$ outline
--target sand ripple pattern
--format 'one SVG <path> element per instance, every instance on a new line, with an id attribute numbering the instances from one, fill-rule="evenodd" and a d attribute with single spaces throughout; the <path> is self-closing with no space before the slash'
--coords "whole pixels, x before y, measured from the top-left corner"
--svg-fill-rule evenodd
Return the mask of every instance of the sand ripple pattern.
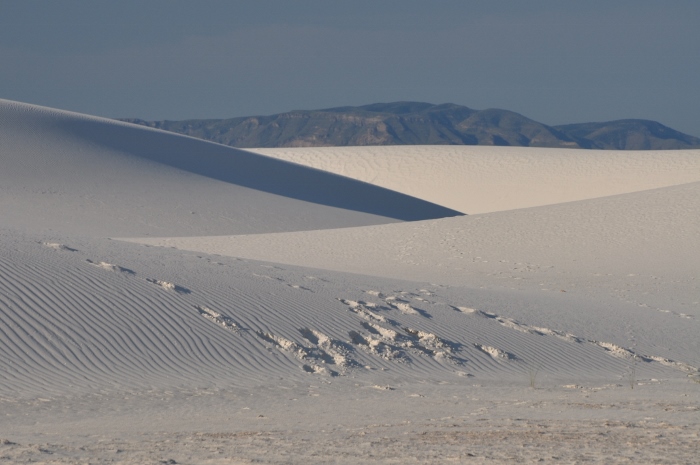
<path id="1" fill-rule="evenodd" d="M 374 290 L 362 287 L 276 266 L 173 252 L 139 246 L 136 253 L 112 257 L 80 245 L 6 235 L 0 231 L 5 246 L 0 253 L 0 361 L 3 374 L 0 392 L 28 395 L 176 385 L 258 385 L 273 376 L 302 382 L 309 377 L 366 377 L 370 385 L 390 386 L 383 373 L 404 379 L 440 379 L 453 381 L 462 377 L 524 379 L 528 367 L 539 366 L 542 372 L 572 384 L 593 376 L 619 380 L 632 364 L 648 376 L 662 376 L 676 370 L 696 377 L 699 371 L 693 364 L 556 329 L 532 325 L 477 308 L 473 303 L 449 301 L 439 288 L 423 289 L 380 287 Z M 184 262 L 198 273 L 186 275 L 162 275 L 156 271 L 176 268 Z"/>

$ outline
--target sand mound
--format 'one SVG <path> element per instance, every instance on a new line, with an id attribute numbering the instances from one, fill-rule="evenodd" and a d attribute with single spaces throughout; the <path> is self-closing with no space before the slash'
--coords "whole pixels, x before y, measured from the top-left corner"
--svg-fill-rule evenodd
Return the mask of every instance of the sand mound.
<path id="1" fill-rule="evenodd" d="M 98 235 L 180 235 L 265 232 L 352 226 L 452 216 L 457 212 L 372 185 L 275 159 L 190 138 L 115 121 L 8 101 L 0 100 L 0 151 L 4 168 L 0 172 L 0 215 L 5 226 Z"/>
<path id="2" fill-rule="evenodd" d="M 330 230 L 238 236 L 132 239 L 138 242 L 282 263 L 457 285 L 482 284 L 498 274 L 498 279 L 522 277 L 530 281 L 554 279 L 566 282 L 565 276 L 571 276 L 571 282 L 595 281 L 597 275 L 627 276 L 631 274 L 679 279 L 693 273 L 700 250 L 700 217 L 692 212 L 700 211 L 700 182 L 590 200 L 534 208 L 409 223 Z"/>
<path id="3" fill-rule="evenodd" d="M 611 151 L 474 146 L 388 146 L 384 147 L 346 147 L 254 149 L 255 152 L 317 168 L 371 183 L 426 200 L 469 214 L 475 214 L 554 204 L 588 199 L 700 181 L 700 150 L 674 151 Z"/>
<path id="4" fill-rule="evenodd" d="M 333 381 L 367 386 L 410 385 L 425 379 L 452 384 L 471 378 L 521 384 L 529 368 L 538 367 L 551 378 L 579 383 L 587 379 L 618 378 L 637 356 L 640 376 L 681 377 L 697 372 L 700 361 L 688 356 L 692 338 L 667 351 L 659 348 L 669 330 L 646 331 L 672 319 L 670 327 L 677 331 L 688 323 L 658 312 L 642 317 L 634 327 L 636 340 L 599 327 L 568 321 L 572 315 L 560 310 L 561 296 L 548 299 L 527 298 L 556 317 L 538 318 L 508 306 L 508 298 L 493 292 L 329 272 L 279 266 L 122 243 L 107 240 L 52 237 L 52 242 L 40 240 L 40 236 L 3 232 L 0 261 L 0 358 L 4 367 L 0 390 L 5 397 L 80 395 L 103 390 L 194 389 L 233 385 L 246 389 L 284 378 L 284 384 Z M 602 305 L 591 306 L 577 319 L 589 322 L 602 317 Z M 617 315 L 605 319 L 616 326 L 632 314 L 622 307 Z M 566 304 L 580 311 L 588 304 L 572 299 Z M 693 333 L 689 328 L 674 334 Z"/>

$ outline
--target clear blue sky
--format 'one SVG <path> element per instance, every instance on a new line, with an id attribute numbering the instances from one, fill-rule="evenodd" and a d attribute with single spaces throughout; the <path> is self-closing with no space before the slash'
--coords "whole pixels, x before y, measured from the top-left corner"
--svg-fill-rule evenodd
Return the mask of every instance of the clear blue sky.
<path id="1" fill-rule="evenodd" d="M 548 124 L 635 118 L 654 119 L 689 134 L 700 136 L 700 0 L 347 0 L 198 0 L 0 0 L 0 97 L 109 117 L 138 117 L 146 119 L 218 118 L 403 100 L 462 104 L 476 109 L 507 108 Z"/>

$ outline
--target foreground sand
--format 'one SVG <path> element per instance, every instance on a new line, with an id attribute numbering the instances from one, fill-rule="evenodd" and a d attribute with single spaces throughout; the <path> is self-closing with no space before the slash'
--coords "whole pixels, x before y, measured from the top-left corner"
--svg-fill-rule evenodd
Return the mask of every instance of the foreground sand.
<path id="1" fill-rule="evenodd" d="M 700 294 L 696 273 L 700 250 L 700 155 L 696 152 L 613 153 L 474 147 L 405 147 L 263 151 L 299 165 L 144 128 L 12 102 L 0 101 L 0 212 L 4 221 L 0 226 L 0 461 L 11 463 L 527 463 L 694 463 L 700 439 Z"/>

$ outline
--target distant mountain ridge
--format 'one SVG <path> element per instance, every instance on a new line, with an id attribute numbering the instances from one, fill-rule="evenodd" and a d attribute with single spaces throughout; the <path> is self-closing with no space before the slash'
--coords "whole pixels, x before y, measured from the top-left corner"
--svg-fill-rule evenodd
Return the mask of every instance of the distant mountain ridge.
<path id="1" fill-rule="evenodd" d="M 240 148 L 388 145 L 482 145 L 634 150 L 660 150 L 700 148 L 700 139 L 680 132 L 653 121 L 630 119 L 598 123 L 588 123 L 548 126 L 511 111 L 499 109 L 476 110 L 456 104 L 434 104 L 419 102 L 395 102 L 314 110 L 303 110 L 263 116 L 175 121 L 146 121 L 139 119 L 121 119 L 128 122 L 165 130 Z"/>

